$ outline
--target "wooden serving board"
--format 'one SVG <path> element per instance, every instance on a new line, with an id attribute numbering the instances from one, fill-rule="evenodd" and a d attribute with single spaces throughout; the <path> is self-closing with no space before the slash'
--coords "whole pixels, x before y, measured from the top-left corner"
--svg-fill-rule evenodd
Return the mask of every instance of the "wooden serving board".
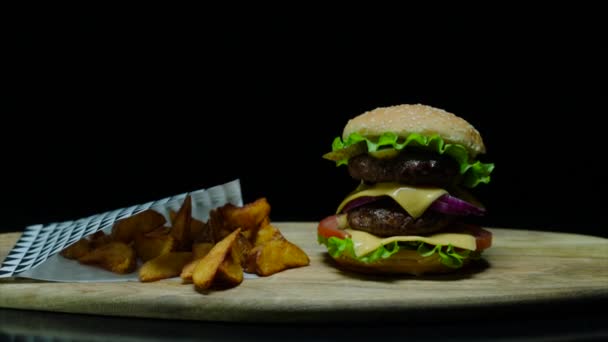
<path id="1" fill-rule="evenodd" d="M 323 246 L 316 244 L 316 223 L 274 222 L 287 238 L 303 248 L 311 258 L 311 266 L 288 270 L 266 278 L 248 279 L 234 289 L 198 293 L 192 285 L 181 284 L 177 278 L 151 283 L 128 282 L 114 283 L 55 283 L 13 278 L 0 280 L 0 307 L 88 314 L 216 321 L 314 321 L 366 319 L 385 316 L 394 319 L 407 319 L 425 312 L 480 310 L 484 308 L 508 307 L 584 299 L 608 299 L 608 239 L 582 235 L 508 229 L 488 228 L 494 233 L 494 246 L 484 253 L 484 262 L 458 274 L 419 277 L 409 276 L 387 277 L 358 275 L 334 268 Z M 19 236 L 19 232 L 0 235 L 0 261 L 4 258 Z"/>

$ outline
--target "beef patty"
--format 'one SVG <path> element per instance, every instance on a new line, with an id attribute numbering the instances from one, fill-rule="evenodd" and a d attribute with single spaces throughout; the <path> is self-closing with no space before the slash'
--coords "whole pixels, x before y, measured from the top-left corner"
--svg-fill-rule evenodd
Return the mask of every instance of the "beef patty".
<path id="1" fill-rule="evenodd" d="M 406 153 L 400 153 L 396 157 L 388 159 L 380 159 L 364 154 L 351 158 L 348 163 L 348 169 L 352 178 L 370 183 L 387 182 L 398 182 L 411 185 L 447 187 L 458 182 L 460 177 L 459 166 L 455 160 L 448 156 L 426 151 L 410 151 Z"/>
<path id="2" fill-rule="evenodd" d="M 421 216 L 415 219 L 411 216 L 391 198 L 387 198 L 350 210 L 347 214 L 347 218 L 350 228 L 363 231 L 379 236 L 414 235 L 429 234 L 440 230 L 452 222 L 454 218 L 450 216 L 429 210 L 428 210 Z"/>

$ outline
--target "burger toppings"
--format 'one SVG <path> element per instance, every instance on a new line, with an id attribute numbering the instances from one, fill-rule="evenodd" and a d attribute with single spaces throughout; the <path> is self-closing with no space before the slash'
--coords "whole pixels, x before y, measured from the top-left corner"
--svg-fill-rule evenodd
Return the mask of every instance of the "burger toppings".
<path id="1" fill-rule="evenodd" d="M 416 250 L 421 257 L 428 257 L 437 254 L 443 264 L 449 267 L 456 268 L 460 267 L 464 258 L 477 256 L 482 251 L 490 247 L 492 242 L 492 236 L 490 232 L 481 228 L 473 226 L 459 226 L 458 229 L 447 232 L 421 236 L 411 235 L 386 237 L 382 238 L 369 233 L 352 229 L 341 229 L 341 215 L 333 215 L 321 221 L 318 228 L 318 234 L 319 242 L 327 246 L 329 254 L 335 258 L 344 255 L 365 263 L 371 263 L 378 260 L 388 258 L 402 249 Z"/>
<path id="2" fill-rule="evenodd" d="M 362 197 L 357 197 L 353 199 L 347 203 L 341 208 L 341 212 L 347 212 L 351 211 L 351 210 L 364 205 L 370 203 L 380 200 L 383 196 L 360 196 Z"/>
<path id="3" fill-rule="evenodd" d="M 399 138 L 395 133 L 387 132 L 376 138 L 371 139 L 358 133 L 352 133 L 343 141 L 340 137 L 336 137 L 332 145 L 332 152 L 325 154 L 323 157 L 330 160 L 336 161 L 337 165 L 348 165 L 350 159 L 356 156 L 385 149 L 392 149 L 401 151 L 407 147 L 412 148 L 412 147 L 448 156 L 457 162 L 459 166 L 459 172 L 463 177 L 462 184 L 471 188 L 476 186 L 480 183 L 489 183 L 490 179 L 490 175 L 495 165 L 491 163 L 482 163 L 475 159 L 477 155 L 471 155 L 467 149 L 463 145 L 446 143 L 439 135 L 424 136 L 418 133 L 411 133 L 405 138 Z"/>
<path id="4" fill-rule="evenodd" d="M 428 208 L 430 210 L 448 215 L 463 216 L 470 215 L 481 216 L 485 215 L 486 211 L 485 208 L 476 205 L 459 198 L 446 194 L 436 199 Z M 355 209 L 380 200 L 385 198 L 387 196 L 360 196 L 362 197 L 357 197 L 347 203 L 341 208 L 341 212 L 348 213 Z"/>
<path id="5" fill-rule="evenodd" d="M 429 188 L 413 187 L 398 183 L 380 183 L 372 185 L 362 184 L 351 194 L 344 199 L 337 209 L 337 213 L 342 212 L 344 207 L 351 201 L 361 197 L 366 197 L 389 196 L 401 206 L 408 214 L 414 218 L 420 217 L 433 202 L 440 197 L 448 193 L 446 190 L 438 188 Z"/>
<path id="6" fill-rule="evenodd" d="M 480 207 L 463 200 L 456 197 L 452 196 L 446 194 L 440 197 L 434 202 L 433 202 L 429 208 L 434 211 L 449 215 L 459 215 L 457 216 L 472 215 L 481 216 L 485 214 L 485 208 Z"/>
<path id="7" fill-rule="evenodd" d="M 385 238 L 381 238 L 366 232 L 348 229 L 345 231 L 351 235 L 351 240 L 353 240 L 355 255 L 358 256 L 363 256 L 367 254 L 381 246 L 389 245 L 395 242 L 423 242 L 435 246 L 439 245 L 446 246 L 452 245 L 451 246 L 472 251 L 476 251 L 476 241 L 475 237 L 467 234 L 449 233 L 443 233 L 427 236 L 418 236 L 414 235 L 400 236 L 393 236 Z"/>
<path id="8" fill-rule="evenodd" d="M 319 223 L 318 228 L 318 235 L 326 238 L 335 237 L 339 239 L 345 239 L 351 236 L 343 229 L 346 227 L 346 215 L 333 215 L 324 219 Z"/>

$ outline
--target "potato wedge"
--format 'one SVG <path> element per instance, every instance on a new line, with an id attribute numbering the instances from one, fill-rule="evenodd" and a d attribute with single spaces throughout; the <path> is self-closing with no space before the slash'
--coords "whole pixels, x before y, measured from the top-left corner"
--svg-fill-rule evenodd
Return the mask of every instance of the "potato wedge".
<path id="1" fill-rule="evenodd" d="M 242 231 L 241 235 L 245 236 L 252 244 L 254 242 L 257 234 L 259 230 L 260 229 L 268 225 L 270 225 L 270 221 L 269 217 L 265 217 L 261 222 L 258 227 L 246 231 Z"/>
<path id="2" fill-rule="evenodd" d="M 207 255 L 212 248 L 213 248 L 214 244 L 207 242 L 202 242 L 200 243 L 193 243 L 192 247 L 193 257 L 195 259 L 200 259 Z"/>
<path id="3" fill-rule="evenodd" d="M 258 246 L 272 240 L 279 240 L 284 238 L 282 234 L 279 229 L 272 225 L 270 224 L 265 226 L 258 229 L 253 241 L 252 242 L 253 246 Z"/>
<path id="4" fill-rule="evenodd" d="M 112 241 L 112 240 L 111 236 L 106 234 L 101 230 L 100 230 L 90 236 L 89 239 L 90 240 L 92 249 L 94 249 L 106 244 Z"/>
<path id="5" fill-rule="evenodd" d="M 124 274 L 134 272 L 136 265 L 136 256 L 135 251 L 132 247 L 125 243 L 117 241 L 113 241 L 93 250 L 77 260 L 84 264 L 95 265 L 115 273 Z"/>
<path id="6" fill-rule="evenodd" d="M 151 231 L 144 234 L 142 235 L 149 237 L 155 237 L 168 235 L 170 233 L 171 227 L 165 226 L 160 226 Z"/>
<path id="7" fill-rule="evenodd" d="M 172 226 L 170 233 L 176 241 L 176 250 L 181 251 L 186 251 L 190 250 L 191 246 L 190 229 L 192 217 L 191 216 L 192 207 L 191 206 L 191 196 L 187 195 L 182 205 L 177 213 Z"/>
<path id="8" fill-rule="evenodd" d="M 242 267 L 245 267 L 247 262 L 247 256 L 249 255 L 250 251 L 253 247 L 251 243 L 243 234 L 242 230 L 238 235 L 234 245 L 233 244 L 233 249 L 235 252 Z"/>
<path id="9" fill-rule="evenodd" d="M 175 223 L 175 219 L 177 215 L 177 211 L 173 210 L 174 209 L 169 209 L 169 217 L 172 225 L 174 221 Z"/>
<path id="10" fill-rule="evenodd" d="M 225 225 L 225 222 L 220 211 L 220 208 L 217 208 L 210 211 L 209 216 L 208 226 L 211 233 L 212 238 L 212 242 L 216 242 L 220 241 L 231 233 L 233 231 L 229 227 Z"/>
<path id="11" fill-rule="evenodd" d="M 62 256 L 69 259 L 78 259 L 89 253 L 92 249 L 90 241 L 86 238 L 82 238 L 76 242 L 61 251 L 60 254 Z"/>
<path id="12" fill-rule="evenodd" d="M 139 280 L 143 282 L 149 282 L 179 276 L 184 266 L 185 265 L 192 260 L 192 252 L 171 252 L 159 256 L 144 263 L 139 270 Z"/>
<path id="13" fill-rule="evenodd" d="M 128 243 L 134 240 L 137 235 L 147 233 L 165 224 L 166 220 L 162 214 L 152 210 L 146 210 L 137 214 L 115 222 L 111 234 L 112 240 Z"/>
<path id="14" fill-rule="evenodd" d="M 198 220 L 199 219 L 192 218 L 191 222 L 190 231 L 190 236 L 192 241 L 199 242 L 213 242 L 213 237 L 209 228 L 207 224 L 202 221 Z"/>
<path id="15" fill-rule="evenodd" d="M 161 255 L 168 254 L 174 249 L 176 242 L 173 236 L 167 234 L 163 235 L 149 233 L 144 235 L 140 235 L 135 238 L 135 243 L 134 245 L 137 256 L 145 262 Z"/>
<path id="16" fill-rule="evenodd" d="M 210 287 L 217 272 L 217 270 L 220 265 L 225 259 L 241 230 L 238 228 L 225 238 L 217 243 L 204 258 L 198 262 L 194 270 L 192 278 L 197 289 L 206 289 Z"/>
<path id="17" fill-rule="evenodd" d="M 265 198 L 262 197 L 253 202 L 247 204 L 242 207 L 238 207 L 231 204 L 227 204 L 220 208 L 221 214 L 225 222 L 225 225 L 231 230 L 236 228 L 240 228 L 244 231 L 246 231 L 258 228 L 262 221 L 269 216 L 271 207 Z"/>
<path id="18" fill-rule="evenodd" d="M 238 285 L 242 282 L 244 277 L 243 270 L 240 259 L 240 253 L 238 250 L 236 243 L 232 247 L 229 254 L 220 265 L 217 271 L 214 282 L 218 282 L 221 286 L 226 287 L 234 287 Z"/>
<path id="19" fill-rule="evenodd" d="M 213 243 L 204 242 L 202 243 L 194 243 L 192 247 L 193 256 L 193 260 L 184 266 L 181 273 L 180 272 L 180 277 L 186 282 L 192 281 L 192 276 L 197 263 L 205 256 L 206 256 L 213 247 Z"/>
<path id="20" fill-rule="evenodd" d="M 192 279 L 194 271 L 197 265 L 200 261 L 202 259 L 193 259 L 184 266 L 181 271 L 180 276 L 180 277 L 183 281 L 183 283 L 188 283 L 192 282 Z"/>
<path id="21" fill-rule="evenodd" d="M 190 227 L 190 237 L 192 241 L 201 242 L 213 242 L 213 238 L 210 231 L 208 225 L 204 222 L 193 217 L 192 216 Z M 170 208 L 169 214 L 171 222 L 175 222 L 177 216 L 177 212 L 171 209 Z"/>
<path id="22" fill-rule="evenodd" d="M 309 265 L 310 261 L 306 253 L 294 244 L 284 239 L 277 239 L 268 241 L 261 245 L 254 247 L 251 251 L 248 257 L 247 272 L 255 273 L 261 276 L 268 276 L 286 269 Z"/>

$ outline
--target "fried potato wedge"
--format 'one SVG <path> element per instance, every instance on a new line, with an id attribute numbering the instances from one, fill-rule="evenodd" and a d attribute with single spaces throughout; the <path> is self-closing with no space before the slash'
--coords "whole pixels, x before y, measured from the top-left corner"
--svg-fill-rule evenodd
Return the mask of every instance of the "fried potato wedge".
<path id="1" fill-rule="evenodd" d="M 277 239 L 268 241 L 261 245 L 254 247 L 248 255 L 247 272 L 251 273 L 255 273 L 261 276 L 268 276 L 286 269 L 309 265 L 310 261 L 306 253 L 296 245 L 284 239 Z"/>
<path id="2" fill-rule="evenodd" d="M 135 239 L 135 243 L 134 245 L 137 256 L 145 262 L 161 255 L 170 253 L 176 247 L 176 242 L 173 236 L 167 234 L 163 235 L 157 234 L 138 235 Z"/>
<path id="3" fill-rule="evenodd" d="M 183 281 L 183 283 L 188 283 L 192 282 L 192 279 L 194 271 L 197 265 L 200 261 L 202 259 L 193 259 L 182 268 L 180 275 L 180 277 Z"/>
<path id="4" fill-rule="evenodd" d="M 205 242 L 200 243 L 194 243 L 192 247 L 193 260 L 184 266 L 180 275 L 181 278 L 186 282 L 192 281 L 192 276 L 197 263 L 204 257 L 207 255 L 214 245 L 213 243 Z"/>
<path id="5" fill-rule="evenodd" d="M 261 222 L 257 228 L 252 229 L 245 231 L 241 231 L 243 232 L 241 234 L 245 237 L 252 243 L 254 242 L 257 234 L 260 228 L 262 228 L 270 224 L 270 220 L 269 217 L 265 217 Z"/>
<path id="6" fill-rule="evenodd" d="M 272 240 L 279 240 L 284 239 L 283 235 L 278 228 L 270 224 L 262 227 L 258 229 L 254 237 L 253 242 L 253 246 L 258 246 Z"/>
<path id="7" fill-rule="evenodd" d="M 238 285 L 242 282 L 244 277 L 243 270 L 240 259 L 240 253 L 238 250 L 236 243 L 232 247 L 229 254 L 220 265 L 217 271 L 214 282 L 216 282 L 223 287 L 234 287 Z"/>
<path id="8" fill-rule="evenodd" d="M 213 242 L 213 237 L 209 228 L 207 224 L 202 221 L 198 220 L 199 219 L 192 218 L 191 222 L 190 231 L 190 236 L 192 241 L 197 242 Z"/>
<path id="9" fill-rule="evenodd" d="M 191 196 L 187 195 L 182 205 L 177 213 L 173 222 L 172 227 L 170 233 L 176 241 L 176 246 L 177 250 L 181 251 L 185 251 L 190 250 L 191 243 L 190 230 L 191 222 L 192 218 L 191 213 L 192 209 L 191 202 Z"/>
<path id="10" fill-rule="evenodd" d="M 192 241 L 199 242 L 213 242 L 213 237 L 209 228 L 206 223 L 193 217 L 192 216 L 190 227 L 190 236 Z M 175 222 L 176 216 L 177 216 L 177 212 L 173 210 L 169 210 L 169 214 L 171 222 Z"/>
<path id="11" fill-rule="evenodd" d="M 210 287 L 220 265 L 225 259 L 241 230 L 239 227 L 228 236 L 214 245 L 214 246 L 206 256 L 198 262 L 194 270 L 192 278 L 196 288 L 201 289 L 206 289 Z"/>
<path id="12" fill-rule="evenodd" d="M 216 242 L 220 241 L 231 233 L 230 229 L 226 227 L 219 208 L 217 208 L 210 211 L 209 215 L 209 219 L 207 223 L 212 238 L 212 242 Z"/>
<path id="13" fill-rule="evenodd" d="M 89 253 L 92 250 L 91 243 L 88 239 L 82 238 L 76 242 L 61 251 L 60 254 L 62 256 L 69 259 L 78 259 Z"/>
<path id="14" fill-rule="evenodd" d="M 137 214 L 118 221 L 113 226 L 111 234 L 112 240 L 128 243 L 134 240 L 137 235 L 143 234 L 151 231 L 165 224 L 166 220 L 164 216 L 157 212 L 152 210 L 146 210 Z"/>
<path id="15" fill-rule="evenodd" d="M 266 198 L 262 197 L 253 202 L 240 207 L 230 204 L 225 205 L 220 208 L 221 214 L 229 230 L 232 230 L 236 228 L 240 228 L 245 231 L 257 229 L 263 220 L 269 216 L 270 210 L 271 208 Z"/>
<path id="16" fill-rule="evenodd" d="M 171 229 L 171 227 L 165 226 L 160 226 L 153 230 L 142 235 L 149 237 L 155 237 L 168 235 Z"/>
<path id="17" fill-rule="evenodd" d="M 192 252 L 171 252 L 166 254 L 160 255 L 144 263 L 139 270 L 139 280 L 143 282 L 149 282 L 179 276 L 184 266 L 192 260 Z"/>
<path id="18" fill-rule="evenodd" d="M 115 273 L 124 274 L 134 272 L 136 265 L 136 254 L 134 249 L 126 243 L 117 241 L 113 241 L 95 249 L 78 259 L 83 264 L 95 265 Z"/>
<path id="19" fill-rule="evenodd" d="M 196 259 L 200 259 L 206 256 L 213 247 L 215 245 L 212 243 L 206 242 L 202 242 L 200 243 L 194 243 L 192 246 L 193 258 Z"/>
<path id="20" fill-rule="evenodd" d="M 233 244 L 233 249 L 242 267 L 245 267 L 247 262 L 247 256 L 249 255 L 250 251 L 253 247 L 251 243 L 243 234 L 244 232 L 240 231 L 242 232 L 238 235 L 234 245 Z"/>
<path id="21" fill-rule="evenodd" d="M 89 239 L 90 240 L 92 249 L 94 249 L 106 244 L 112 241 L 112 237 L 101 230 L 100 230 L 90 236 Z"/>

